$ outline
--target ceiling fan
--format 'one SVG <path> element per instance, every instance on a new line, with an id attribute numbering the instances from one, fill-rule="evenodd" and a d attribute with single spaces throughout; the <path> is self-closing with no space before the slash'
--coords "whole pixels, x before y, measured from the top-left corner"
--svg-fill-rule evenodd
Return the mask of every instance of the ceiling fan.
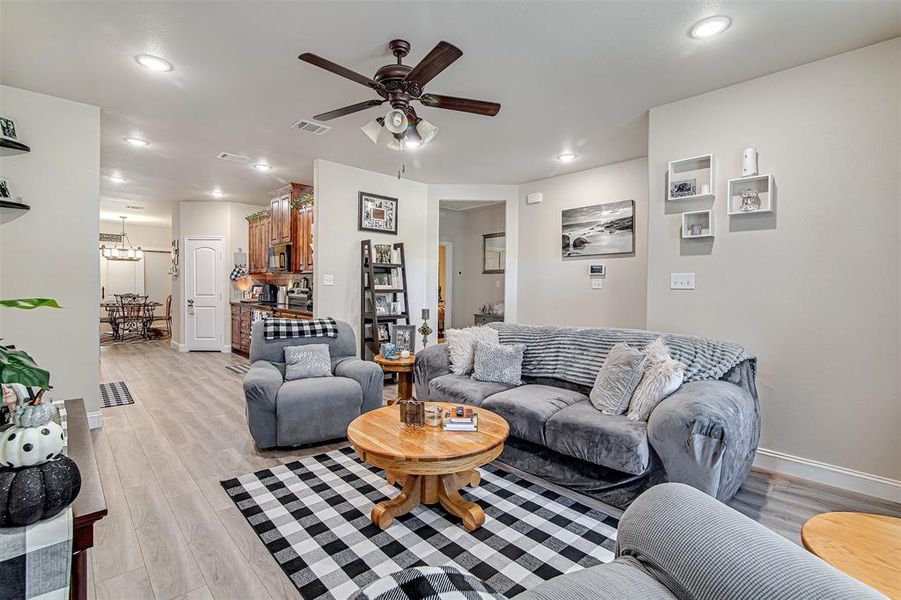
<path id="1" fill-rule="evenodd" d="M 417 101 L 428 107 L 446 109 L 495 117 L 500 109 L 500 104 L 496 103 L 436 94 L 425 94 L 423 88 L 436 76 L 462 56 L 462 51 L 448 42 L 440 41 L 414 68 L 401 62 L 411 49 L 409 41 L 397 39 L 387 45 L 397 60 L 396 64 L 386 65 L 378 69 L 372 79 L 311 53 L 302 53 L 298 59 L 371 88 L 380 98 L 361 102 L 314 116 L 314 120 L 325 121 L 357 112 L 389 102 L 392 108 L 387 114 L 368 123 L 361 128 L 374 144 L 378 142 L 382 130 L 387 130 L 391 135 L 387 145 L 393 151 L 428 143 L 438 133 L 438 127 L 418 117 L 410 102 Z"/>

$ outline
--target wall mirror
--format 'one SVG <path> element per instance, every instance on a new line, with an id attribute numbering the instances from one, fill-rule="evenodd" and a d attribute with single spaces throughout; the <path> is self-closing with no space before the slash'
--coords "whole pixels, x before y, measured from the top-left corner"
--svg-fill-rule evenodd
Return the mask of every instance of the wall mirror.
<path id="1" fill-rule="evenodd" d="M 483 234 L 483 274 L 503 274 L 505 270 L 505 232 L 499 232 L 499 233 Z"/>

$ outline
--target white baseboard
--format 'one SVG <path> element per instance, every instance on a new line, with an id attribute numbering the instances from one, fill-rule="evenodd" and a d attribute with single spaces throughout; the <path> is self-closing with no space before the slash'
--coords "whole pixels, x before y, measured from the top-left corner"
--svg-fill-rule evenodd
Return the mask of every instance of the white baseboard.
<path id="1" fill-rule="evenodd" d="M 170 345 L 175 349 L 180 352 L 186 352 L 188 351 L 185 345 L 177 342 L 174 340 L 170 340 Z"/>
<path id="2" fill-rule="evenodd" d="M 230 353 L 232 352 L 232 348 L 230 344 L 222 347 L 221 352 L 224 353 Z"/>
<path id="3" fill-rule="evenodd" d="M 829 464 L 759 447 L 753 465 L 774 472 L 879 498 L 901 504 L 901 481 Z"/>
<path id="4" fill-rule="evenodd" d="M 103 420 L 101 411 L 100 410 L 87 413 L 87 418 L 90 429 L 95 429 L 103 427 Z"/>

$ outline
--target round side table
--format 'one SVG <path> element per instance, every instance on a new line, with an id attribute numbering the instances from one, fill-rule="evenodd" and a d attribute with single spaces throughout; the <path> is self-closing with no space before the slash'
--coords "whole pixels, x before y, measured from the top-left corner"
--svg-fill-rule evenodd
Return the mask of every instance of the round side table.
<path id="1" fill-rule="evenodd" d="M 901 519 L 882 515 L 848 512 L 830 512 L 814 516 L 803 525 L 801 533 L 802 541 L 806 549 L 845 573 L 891 597 L 901 597 Z"/>
<path id="2" fill-rule="evenodd" d="M 386 372 L 397 373 L 398 377 L 398 391 L 397 395 L 393 400 L 389 400 L 387 404 L 390 406 L 398 402 L 413 399 L 413 369 L 415 360 L 415 356 L 412 355 L 406 358 L 398 357 L 394 359 L 388 359 L 379 354 L 375 356 L 375 360 L 382 368 Z"/>

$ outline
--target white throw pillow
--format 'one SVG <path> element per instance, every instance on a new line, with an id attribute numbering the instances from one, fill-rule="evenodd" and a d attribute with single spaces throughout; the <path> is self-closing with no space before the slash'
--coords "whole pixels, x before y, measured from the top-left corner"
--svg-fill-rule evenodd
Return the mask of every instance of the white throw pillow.
<path id="1" fill-rule="evenodd" d="M 665 343 L 662 338 L 657 338 L 644 349 L 645 358 L 643 375 L 631 398 L 627 415 L 630 420 L 641 421 L 647 421 L 651 413 L 658 403 L 676 391 L 681 385 L 684 379 L 684 365 L 672 358 Z"/>
<path id="2" fill-rule="evenodd" d="M 498 344 L 499 338 L 497 330 L 484 326 L 461 329 L 446 329 L 445 334 L 450 360 L 451 372 L 458 375 L 469 375 L 473 369 L 476 341 L 483 341 Z"/>

